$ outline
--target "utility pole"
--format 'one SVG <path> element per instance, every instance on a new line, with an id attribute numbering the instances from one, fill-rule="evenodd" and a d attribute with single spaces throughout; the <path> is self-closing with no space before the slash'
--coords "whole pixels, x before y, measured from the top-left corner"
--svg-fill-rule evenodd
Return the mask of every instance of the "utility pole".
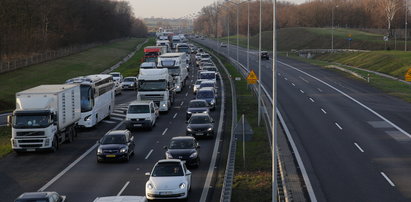
<path id="1" fill-rule="evenodd" d="M 262 0 L 260 0 L 259 3 L 260 3 L 259 8 L 259 47 L 258 64 L 258 126 L 260 126 L 261 118 L 261 77 L 262 79 L 261 72 L 261 36 L 262 28 L 261 30 L 262 24 Z"/>
<path id="2" fill-rule="evenodd" d="M 248 70 L 250 70 L 249 63 L 249 47 L 250 31 L 250 0 L 248 0 L 248 4 L 247 2 L 248 8 L 248 15 L 247 13 L 248 18 L 247 33 L 247 66 Z"/>
<path id="3" fill-rule="evenodd" d="M 405 45 L 404 51 L 407 51 L 407 37 L 408 33 L 407 32 L 407 27 L 408 21 L 407 23 L 408 19 L 408 0 L 405 0 L 405 42 L 404 47 Z"/>
<path id="4" fill-rule="evenodd" d="M 273 202 L 277 202 L 277 180 L 276 176 L 277 172 L 277 157 L 276 153 L 277 143 L 277 116 L 276 112 L 277 100 L 276 69 L 276 58 L 277 60 L 276 51 L 276 17 L 276 0 L 273 0 L 273 60 L 272 65 L 273 63 L 272 74 L 272 82 L 273 89 L 272 87 L 272 92 L 273 98 L 272 96 L 273 103 L 272 110 L 272 136 L 273 134 L 272 141 L 273 139 L 272 148 L 272 200 Z"/>

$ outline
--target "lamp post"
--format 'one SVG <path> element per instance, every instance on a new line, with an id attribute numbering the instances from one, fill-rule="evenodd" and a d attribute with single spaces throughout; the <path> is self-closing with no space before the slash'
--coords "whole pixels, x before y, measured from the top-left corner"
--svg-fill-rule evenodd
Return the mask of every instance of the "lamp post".
<path id="1" fill-rule="evenodd" d="M 247 24 L 247 69 L 250 70 L 249 63 L 249 47 L 250 31 L 250 0 L 248 0 L 247 7 L 248 5 L 247 19 L 248 23 Z"/>
<path id="2" fill-rule="evenodd" d="M 261 35 L 262 29 L 261 31 L 262 23 L 262 0 L 260 0 L 259 3 L 259 47 L 258 64 L 258 75 L 259 79 L 258 86 L 258 122 L 257 122 L 259 127 L 260 126 L 261 118 L 261 77 L 262 79 L 261 72 L 261 37 L 262 39 Z"/>
<path id="3" fill-rule="evenodd" d="M 226 2 L 231 3 L 237 6 L 237 10 L 236 15 L 237 21 L 236 25 L 237 23 L 237 43 L 236 58 L 237 62 L 239 62 L 239 7 L 241 3 L 245 3 L 243 2 L 238 3 L 228 0 L 226 0 Z"/>
<path id="4" fill-rule="evenodd" d="M 275 202 L 277 201 L 277 176 L 276 178 L 277 170 L 277 157 L 276 153 L 277 143 L 277 117 L 276 113 L 277 99 L 277 89 L 276 80 L 277 82 L 276 75 L 277 77 L 276 70 L 276 58 L 277 60 L 276 51 L 276 0 L 272 0 L 273 2 L 273 52 L 272 73 L 272 97 L 273 102 L 272 109 L 272 141 L 273 139 L 272 146 L 272 201 Z"/>
<path id="5" fill-rule="evenodd" d="M 408 0 L 405 0 L 405 31 L 404 35 L 405 33 L 405 38 L 404 51 L 407 51 L 407 33 L 408 35 L 407 31 L 408 17 Z"/>

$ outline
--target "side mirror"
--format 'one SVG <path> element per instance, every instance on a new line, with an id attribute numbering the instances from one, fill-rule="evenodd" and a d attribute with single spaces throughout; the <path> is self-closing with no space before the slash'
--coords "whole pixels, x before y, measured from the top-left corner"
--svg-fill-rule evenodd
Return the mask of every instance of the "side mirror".
<path id="1" fill-rule="evenodd" d="M 8 115 L 7 118 L 7 126 L 11 126 L 12 124 L 12 115 Z"/>
<path id="2" fill-rule="evenodd" d="M 127 110 L 124 110 L 123 113 L 126 114 L 127 114 Z"/>
<path id="3" fill-rule="evenodd" d="M 101 140 L 97 140 L 96 144 L 97 142 L 97 144 L 101 144 Z"/>
<path id="4" fill-rule="evenodd" d="M 163 146 L 163 149 L 167 150 L 169 148 L 167 146 Z"/>
<path id="5" fill-rule="evenodd" d="M 197 145 L 197 148 L 200 148 L 200 145 Z"/>
<path id="6" fill-rule="evenodd" d="M 134 141 L 134 136 L 131 136 L 130 139 L 130 141 Z"/>
<path id="7" fill-rule="evenodd" d="M 150 176 L 150 173 L 148 172 L 145 173 L 146 176 Z"/>
<path id="8" fill-rule="evenodd" d="M 187 124 L 190 122 L 188 120 L 184 122 Z"/>
<path id="9" fill-rule="evenodd" d="M 191 175 L 191 171 L 187 170 L 186 175 L 186 176 L 190 176 Z"/>
<path id="10" fill-rule="evenodd" d="M 216 121 L 212 120 L 211 119 L 211 123 L 214 123 Z"/>

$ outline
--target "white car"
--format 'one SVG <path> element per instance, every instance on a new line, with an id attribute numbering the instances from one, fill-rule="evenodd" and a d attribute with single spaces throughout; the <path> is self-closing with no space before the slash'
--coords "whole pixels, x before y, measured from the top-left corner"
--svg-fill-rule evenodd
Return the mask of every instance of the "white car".
<path id="1" fill-rule="evenodd" d="M 117 72 L 111 72 L 110 75 L 112 75 L 114 81 L 122 83 L 121 82 L 123 81 L 123 77 L 121 73 Z"/>
<path id="2" fill-rule="evenodd" d="M 151 173 L 146 173 L 147 176 L 150 176 L 145 188 L 146 197 L 148 200 L 161 199 L 184 199 L 188 198 L 188 193 L 191 188 L 191 173 L 186 167 L 185 163 L 179 159 L 165 159 L 163 160 L 159 160 L 155 165 Z"/>
<path id="3" fill-rule="evenodd" d="M 125 77 L 122 83 L 122 89 L 126 89 L 137 90 L 138 86 L 137 87 L 138 83 L 137 77 Z"/>
<path id="4" fill-rule="evenodd" d="M 202 80 L 198 80 L 194 83 L 193 88 L 193 93 L 196 94 L 198 90 Z"/>
<path id="5" fill-rule="evenodd" d="M 105 197 L 100 197 L 96 198 L 93 202 L 147 202 L 146 198 L 143 196 L 107 196 Z"/>

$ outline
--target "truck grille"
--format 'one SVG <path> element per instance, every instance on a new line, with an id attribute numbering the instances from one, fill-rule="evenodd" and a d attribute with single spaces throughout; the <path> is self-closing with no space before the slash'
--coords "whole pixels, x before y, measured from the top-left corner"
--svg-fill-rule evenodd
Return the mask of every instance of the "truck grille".
<path id="1" fill-rule="evenodd" d="M 44 131 L 28 131 L 24 132 L 16 132 L 16 136 L 43 136 L 45 135 Z"/>
<path id="2" fill-rule="evenodd" d="M 164 100 L 164 95 L 162 94 L 152 94 L 150 95 L 140 95 L 141 100 L 149 100 L 156 101 L 160 101 Z"/>
<path id="3" fill-rule="evenodd" d="M 103 150 L 103 153 L 119 153 L 119 150 L 114 149 L 108 150 L 110 149 L 106 150 Z"/>
<path id="4" fill-rule="evenodd" d="M 43 143 L 43 140 L 41 139 L 26 139 L 22 140 L 18 140 L 19 143 Z"/>

